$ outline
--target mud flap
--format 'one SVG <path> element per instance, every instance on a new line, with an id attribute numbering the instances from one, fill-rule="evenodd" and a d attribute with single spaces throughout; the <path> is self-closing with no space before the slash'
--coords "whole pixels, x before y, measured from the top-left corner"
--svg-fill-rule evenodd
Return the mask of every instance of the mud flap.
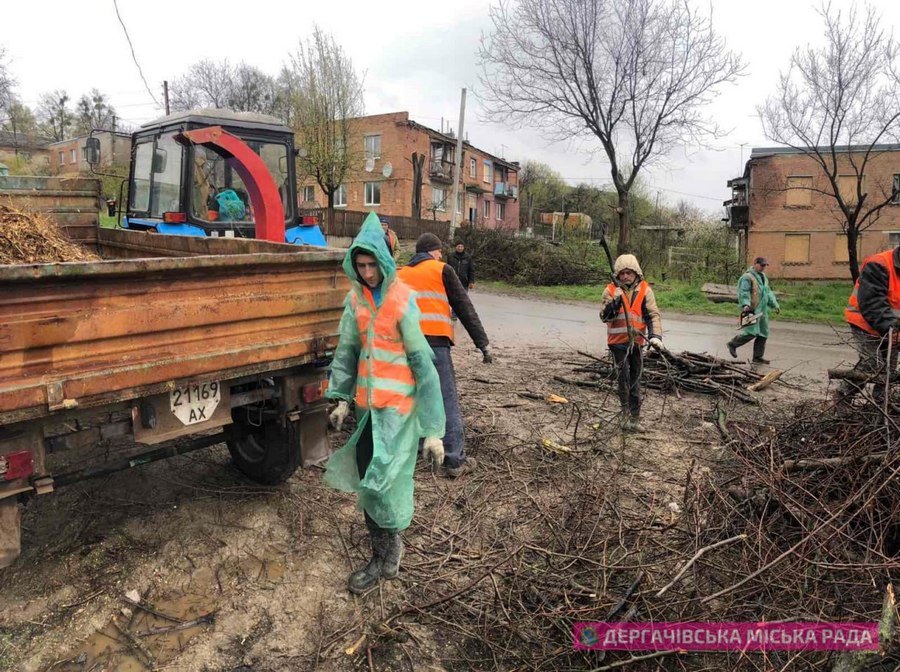
<path id="1" fill-rule="evenodd" d="M 0 568 L 9 566 L 18 558 L 21 548 L 21 508 L 15 496 L 0 500 Z"/>

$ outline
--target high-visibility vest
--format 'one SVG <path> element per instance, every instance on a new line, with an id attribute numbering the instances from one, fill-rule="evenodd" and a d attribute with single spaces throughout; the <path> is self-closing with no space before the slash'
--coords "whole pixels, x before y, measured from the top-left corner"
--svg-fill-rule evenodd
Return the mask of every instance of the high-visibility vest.
<path id="1" fill-rule="evenodd" d="M 629 344 L 629 322 L 635 343 L 642 346 L 645 342 L 646 325 L 644 321 L 642 308 L 645 295 L 649 286 L 647 282 L 642 280 L 639 284 L 630 302 L 624 291 L 620 291 L 618 295 L 622 297 L 622 305 L 616 318 L 612 321 L 607 323 L 609 345 Z M 615 299 L 617 287 L 611 283 L 606 288 Z M 626 309 L 628 313 L 628 321 L 626 322 Z"/>
<path id="2" fill-rule="evenodd" d="M 408 415 L 413 411 L 416 387 L 413 373 L 408 361 L 400 329 L 400 323 L 409 304 L 411 290 L 402 282 L 394 281 L 387 289 L 380 307 L 376 312 L 370 289 L 364 288 L 366 300 L 360 301 L 355 291 L 351 295 L 351 307 L 355 313 L 361 348 L 358 367 L 355 401 L 359 409 L 393 409 L 400 415 Z"/>
<path id="3" fill-rule="evenodd" d="M 390 250 L 392 256 L 396 256 L 399 246 L 399 239 L 395 231 L 389 228 L 387 232 L 389 242 Z"/>
<path id="4" fill-rule="evenodd" d="M 894 250 L 892 249 L 867 257 L 864 261 L 860 271 L 869 263 L 875 263 L 885 267 L 889 279 L 887 299 L 895 318 L 900 318 L 900 278 L 897 273 L 893 259 Z M 848 323 L 866 331 L 874 336 L 881 337 L 881 334 L 866 321 L 859 308 L 858 292 L 860 283 L 857 279 L 845 310 L 845 319 Z M 895 341 L 900 341 L 900 334 L 895 333 Z"/>
<path id="5" fill-rule="evenodd" d="M 420 323 L 423 334 L 427 336 L 444 336 L 453 340 L 453 327 L 451 319 L 451 309 L 443 282 L 442 274 L 445 264 L 437 260 L 426 260 L 414 266 L 406 266 L 398 270 L 398 275 L 416 294 L 416 302 L 421 314 Z"/>

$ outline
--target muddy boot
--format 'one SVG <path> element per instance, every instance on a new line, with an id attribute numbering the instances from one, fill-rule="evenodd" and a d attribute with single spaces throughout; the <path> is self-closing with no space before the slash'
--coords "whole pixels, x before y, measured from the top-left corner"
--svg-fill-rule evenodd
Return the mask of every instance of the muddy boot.
<path id="1" fill-rule="evenodd" d="M 640 415 L 632 415 L 628 423 L 628 427 L 627 431 L 634 433 L 640 433 L 645 431 L 643 426 L 640 421 Z"/>
<path id="2" fill-rule="evenodd" d="M 387 533 L 383 530 L 370 528 L 369 532 L 372 552 L 372 557 L 365 567 L 352 573 L 348 580 L 348 590 L 355 594 L 364 593 L 376 585 L 383 574 L 383 565 Z"/>
<path id="3" fill-rule="evenodd" d="M 385 554 L 382 566 L 381 575 L 387 579 L 393 579 L 398 576 L 400 564 L 404 551 L 402 539 L 400 533 L 396 531 L 385 532 Z"/>

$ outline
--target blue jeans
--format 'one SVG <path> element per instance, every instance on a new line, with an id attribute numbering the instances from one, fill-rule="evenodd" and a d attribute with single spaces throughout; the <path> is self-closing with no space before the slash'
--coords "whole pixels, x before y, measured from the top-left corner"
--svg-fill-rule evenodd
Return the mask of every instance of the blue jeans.
<path id="1" fill-rule="evenodd" d="M 443 438 L 445 454 L 444 466 L 448 468 L 455 468 L 461 466 L 466 460 L 464 445 L 465 441 L 463 420 L 461 416 L 451 353 L 451 348 L 447 346 L 432 347 L 436 357 L 435 365 L 439 376 L 446 418 L 446 432 Z"/>

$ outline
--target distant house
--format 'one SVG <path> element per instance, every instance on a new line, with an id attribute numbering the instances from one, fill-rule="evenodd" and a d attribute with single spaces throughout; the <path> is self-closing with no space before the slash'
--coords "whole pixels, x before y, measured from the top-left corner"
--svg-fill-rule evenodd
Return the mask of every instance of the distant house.
<path id="1" fill-rule="evenodd" d="M 359 162 L 351 176 L 335 195 L 335 207 L 353 210 L 374 210 L 380 214 L 409 217 L 413 215 L 413 166 L 411 157 L 414 152 L 425 157 L 420 198 L 420 218 L 447 221 L 451 219 L 453 177 L 457 140 L 451 132 L 443 133 L 410 120 L 408 111 L 356 118 L 351 121 L 351 141 L 360 143 Z M 519 164 L 504 159 L 464 142 L 461 166 L 459 195 L 457 205 L 458 219 L 464 226 L 467 221 L 478 227 L 500 229 L 519 229 L 518 177 Z M 303 206 L 327 206 L 327 197 L 311 177 L 300 182 L 300 198 Z"/>
<path id="2" fill-rule="evenodd" d="M 85 148 L 88 135 L 51 143 L 48 145 L 50 166 L 52 174 L 64 174 L 85 172 L 90 171 L 90 166 L 85 159 Z M 130 162 L 131 150 L 131 135 L 127 133 L 107 131 L 96 131 L 93 136 L 100 140 L 100 166 L 107 166 L 114 164 L 127 166 Z"/>
<path id="3" fill-rule="evenodd" d="M 17 158 L 26 161 L 37 163 L 49 160 L 48 140 L 41 137 L 19 133 L 14 133 L 7 131 L 0 131 L 0 161 L 7 163 L 15 162 Z"/>
<path id="4" fill-rule="evenodd" d="M 799 151 L 786 147 L 753 149 L 743 175 L 727 182 L 733 197 L 725 202 L 727 221 L 741 235 L 741 254 L 746 265 L 758 256 L 765 256 L 770 264 L 768 272 L 771 276 L 789 279 L 849 279 L 847 242 L 841 227 L 841 215 L 834 198 L 820 192 L 831 188 L 819 165 Z M 862 232 L 859 245 L 859 259 L 900 244 L 900 145 L 879 145 L 869 159 L 867 170 L 863 177 L 863 189 L 877 201 L 892 196 L 892 203 L 881 210 L 876 220 Z M 845 198 L 854 199 L 857 180 L 849 161 L 859 161 L 865 148 L 843 147 L 837 150 L 846 157 L 846 175 L 838 174 L 838 183 Z"/>

